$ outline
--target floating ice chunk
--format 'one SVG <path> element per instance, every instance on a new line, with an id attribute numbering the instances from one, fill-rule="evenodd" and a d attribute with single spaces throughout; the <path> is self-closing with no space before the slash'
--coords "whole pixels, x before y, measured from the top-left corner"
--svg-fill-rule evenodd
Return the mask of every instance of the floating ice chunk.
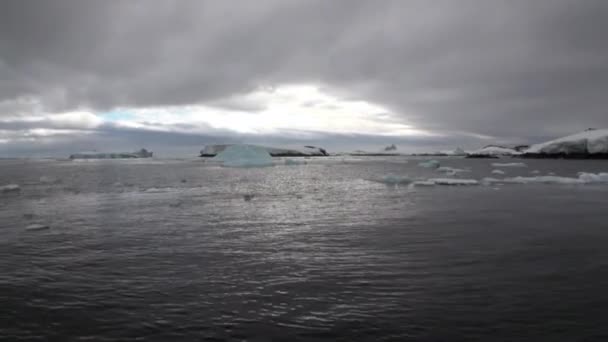
<path id="1" fill-rule="evenodd" d="M 47 225 L 39 224 L 29 224 L 25 229 L 29 231 L 36 231 L 49 229 L 51 228 Z"/>
<path id="2" fill-rule="evenodd" d="M 20 190 L 20 186 L 16 184 L 10 184 L 6 185 L 0 186 L 0 193 L 19 192 Z"/>
<path id="3" fill-rule="evenodd" d="M 608 183 L 608 173 L 600 173 L 596 174 L 584 172 L 579 172 L 578 174 L 578 178 L 586 183 Z"/>
<path id="4" fill-rule="evenodd" d="M 285 159 L 285 165 L 304 165 L 308 163 L 304 160 L 303 160 Z"/>
<path id="5" fill-rule="evenodd" d="M 458 173 L 466 172 L 470 172 L 470 170 L 461 169 L 449 167 L 439 167 L 436 169 L 438 172 L 442 172 L 448 175 L 452 176 Z"/>
<path id="6" fill-rule="evenodd" d="M 222 165 L 228 167 L 258 167 L 273 166 L 272 158 L 266 149 L 258 146 L 250 145 L 231 145 L 216 155 L 212 160 L 222 162 Z"/>
<path id="7" fill-rule="evenodd" d="M 407 175 L 403 176 L 395 175 L 387 175 L 385 176 L 380 178 L 370 179 L 373 181 L 385 184 L 391 185 L 408 184 L 412 183 L 412 179 L 407 176 Z"/>
<path id="8" fill-rule="evenodd" d="M 428 168 L 434 168 L 436 169 L 440 167 L 440 163 L 436 160 L 427 160 L 429 161 L 422 162 L 417 165 L 423 167 Z"/>
<path id="9" fill-rule="evenodd" d="M 427 180 L 423 180 L 425 181 L 416 181 L 412 183 L 412 185 L 417 186 L 435 186 L 436 184 L 435 182 Z"/>
<path id="10" fill-rule="evenodd" d="M 491 165 L 494 167 L 527 167 L 526 163 L 516 162 L 514 163 L 492 163 Z"/>
<path id="11" fill-rule="evenodd" d="M 505 171 L 499 170 L 500 169 L 496 169 L 491 171 L 492 174 L 503 175 L 505 174 Z"/>
<path id="12" fill-rule="evenodd" d="M 479 183 L 477 180 L 473 179 L 466 179 L 444 178 L 431 178 L 433 179 L 428 179 L 429 182 L 433 182 L 436 185 L 478 185 Z"/>
<path id="13" fill-rule="evenodd" d="M 532 154 L 601 154 L 608 153 L 608 129 L 593 129 L 582 132 L 531 146 L 531 147 L 524 152 Z"/>
<path id="14" fill-rule="evenodd" d="M 531 174 L 540 174 L 540 171 L 538 170 L 535 170 L 531 171 Z"/>

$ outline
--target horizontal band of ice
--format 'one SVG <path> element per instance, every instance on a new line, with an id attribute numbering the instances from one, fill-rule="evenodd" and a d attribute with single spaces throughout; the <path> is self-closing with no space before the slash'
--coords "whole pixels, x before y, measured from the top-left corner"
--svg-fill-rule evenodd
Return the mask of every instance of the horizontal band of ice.
<path id="1" fill-rule="evenodd" d="M 491 165 L 494 167 L 499 167 L 497 168 L 504 167 L 527 167 L 527 166 L 525 163 L 517 162 L 514 163 L 492 163 Z"/>
<path id="2" fill-rule="evenodd" d="M 601 183 L 608 184 L 608 173 L 600 173 L 596 174 L 592 173 L 580 172 L 577 178 L 572 177 L 550 176 L 522 177 L 523 176 L 500 179 L 492 178 L 484 178 L 481 183 L 488 184 L 532 184 L 536 183 L 543 184 L 595 184 Z"/>
<path id="3" fill-rule="evenodd" d="M 92 151 L 94 152 L 85 152 L 77 153 L 70 155 L 70 159 L 120 159 L 143 158 L 149 158 L 153 156 L 153 152 L 147 151 L 146 149 L 142 149 L 134 152 L 114 152 L 110 153 L 100 152 Z"/>
<path id="4" fill-rule="evenodd" d="M 221 162 L 223 166 L 230 167 L 260 167 L 273 166 L 273 160 L 269 153 L 265 148 L 253 145 L 230 145 L 216 155 L 212 160 Z"/>
<path id="5" fill-rule="evenodd" d="M 447 178 L 434 178 L 424 181 L 427 182 L 432 183 L 436 185 L 478 185 L 479 183 L 477 180 L 473 179 L 467 179 Z M 429 184 L 425 184 L 423 185 L 427 185 Z M 413 184 L 417 185 L 416 183 Z"/>
<path id="6" fill-rule="evenodd" d="M 271 156 L 279 157 L 282 156 L 288 157 L 309 156 L 327 156 L 328 154 L 325 149 L 313 146 L 305 146 L 298 148 L 280 148 L 263 146 L 251 145 L 227 144 L 218 144 L 214 145 L 206 145 L 200 153 L 200 157 L 213 157 L 227 149 L 234 146 L 254 146 L 267 152 Z"/>
<path id="7" fill-rule="evenodd" d="M 20 186 L 16 184 L 10 184 L 6 185 L 0 186 L 0 193 L 16 192 L 20 191 Z"/>
<path id="8" fill-rule="evenodd" d="M 491 173 L 493 174 L 504 175 L 505 173 L 505 171 L 496 169 L 494 170 L 492 170 Z"/>
<path id="9" fill-rule="evenodd" d="M 555 154 L 604 154 L 608 153 L 608 129 L 593 129 L 582 132 L 531 146 L 525 153 L 534 154 L 546 154 L 550 155 Z"/>
<path id="10" fill-rule="evenodd" d="M 414 180 L 407 176 L 388 175 L 380 178 L 372 179 L 370 180 L 384 184 L 393 185 L 399 185 L 410 184 L 414 186 L 424 186 L 447 185 L 455 186 L 458 185 L 477 185 L 480 183 L 476 180 L 472 179 L 443 178 L 434 178 L 423 180 Z"/>
<path id="11" fill-rule="evenodd" d="M 469 155 L 478 156 L 507 156 L 520 155 L 521 152 L 511 148 L 490 145 L 480 149 L 473 151 L 468 152 Z"/>
<path id="12" fill-rule="evenodd" d="M 393 175 L 387 175 L 382 177 L 370 179 L 372 181 L 390 185 L 398 185 L 409 184 L 413 182 L 413 179 L 412 179 L 406 175 L 405 176 Z"/>

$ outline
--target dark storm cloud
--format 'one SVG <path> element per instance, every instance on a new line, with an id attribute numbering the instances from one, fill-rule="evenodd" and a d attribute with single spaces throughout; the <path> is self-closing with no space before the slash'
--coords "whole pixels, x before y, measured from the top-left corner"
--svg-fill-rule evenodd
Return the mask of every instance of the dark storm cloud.
<path id="1" fill-rule="evenodd" d="M 16 115 L 10 104 L 25 98 L 36 98 L 43 107 L 52 110 L 72 110 L 80 108 L 107 109 L 119 106 L 138 107 L 218 102 L 220 106 L 251 111 L 259 110 L 256 104 L 225 101 L 235 94 L 244 93 L 260 86 L 271 86 L 283 83 L 320 83 L 348 98 L 369 100 L 382 104 L 414 126 L 442 133 L 465 132 L 494 136 L 498 142 L 523 142 L 584 129 L 590 126 L 607 126 L 608 52 L 605 35 L 608 30 L 608 2 L 600 0 L 422 1 L 164 1 L 11 0 L 2 2 L 0 13 L 0 102 L 0 116 Z"/>

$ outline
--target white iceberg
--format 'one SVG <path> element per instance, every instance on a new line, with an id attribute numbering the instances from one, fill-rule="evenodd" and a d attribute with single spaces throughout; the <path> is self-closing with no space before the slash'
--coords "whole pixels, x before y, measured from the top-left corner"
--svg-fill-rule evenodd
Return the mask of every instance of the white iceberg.
<path id="1" fill-rule="evenodd" d="M 556 139 L 539 144 L 533 145 L 525 151 L 525 154 L 538 155 L 583 155 L 606 154 L 608 153 L 608 129 L 590 129 L 583 132 Z"/>
<path id="2" fill-rule="evenodd" d="M 421 162 L 417 165 L 423 167 L 428 168 L 432 168 L 436 169 L 440 167 L 440 163 L 436 160 L 427 160 L 429 161 Z"/>
<path id="3" fill-rule="evenodd" d="M 470 156 L 507 156 L 520 155 L 521 152 L 511 148 L 504 147 L 502 146 L 489 145 L 485 147 L 474 151 L 471 151 L 467 154 Z"/>
<path id="4" fill-rule="evenodd" d="M 267 149 L 259 146 L 251 145 L 230 145 L 217 154 L 213 159 L 215 161 L 221 162 L 223 166 L 230 167 L 259 167 L 274 166 L 272 158 Z"/>
<path id="5" fill-rule="evenodd" d="M 494 167 L 499 167 L 497 168 L 504 167 L 527 167 L 527 166 L 525 163 L 517 162 L 514 163 L 492 163 L 491 165 Z"/>
<path id="6" fill-rule="evenodd" d="M 20 186 L 16 184 L 8 184 L 6 185 L 0 186 L 0 193 L 19 192 L 20 190 Z"/>
<path id="7" fill-rule="evenodd" d="M 271 157 L 295 157 L 318 156 L 327 156 L 329 155 L 325 149 L 313 146 L 305 146 L 298 148 L 282 148 L 240 144 L 217 144 L 213 145 L 206 145 L 200 153 L 200 157 L 214 157 L 225 150 L 233 146 L 254 146 L 267 152 Z"/>
<path id="8" fill-rule="evenodd" d="M 491 173 L 493 174 L 504 175 L 505 173 L 505 171 L 500 170 L 496 169 L 494 170 L 492 170 Z"/>

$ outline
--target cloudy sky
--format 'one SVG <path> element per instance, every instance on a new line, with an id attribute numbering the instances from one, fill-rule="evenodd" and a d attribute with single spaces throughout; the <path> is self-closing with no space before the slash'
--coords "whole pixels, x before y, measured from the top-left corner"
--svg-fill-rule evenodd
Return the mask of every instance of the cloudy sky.
<path id="1" fill-rule="evenodd" d="M 608 0 L 501 0 L 373 1 L 341 0 L 171 1 L 5 0 L 0 7 L 0 156 L 59 156 L 83 150 L 131 150 L 145 146 L 165 155 L 195 155 L 205 143 L 242 142 L 282 145 L 318 144 L 331 150 L 378 149 L 393 142 L 404 152 L 453 148 L 458 145 L 471 149 L 491 143 L 529 143 L 594 127 L 608 127 Z"/>

